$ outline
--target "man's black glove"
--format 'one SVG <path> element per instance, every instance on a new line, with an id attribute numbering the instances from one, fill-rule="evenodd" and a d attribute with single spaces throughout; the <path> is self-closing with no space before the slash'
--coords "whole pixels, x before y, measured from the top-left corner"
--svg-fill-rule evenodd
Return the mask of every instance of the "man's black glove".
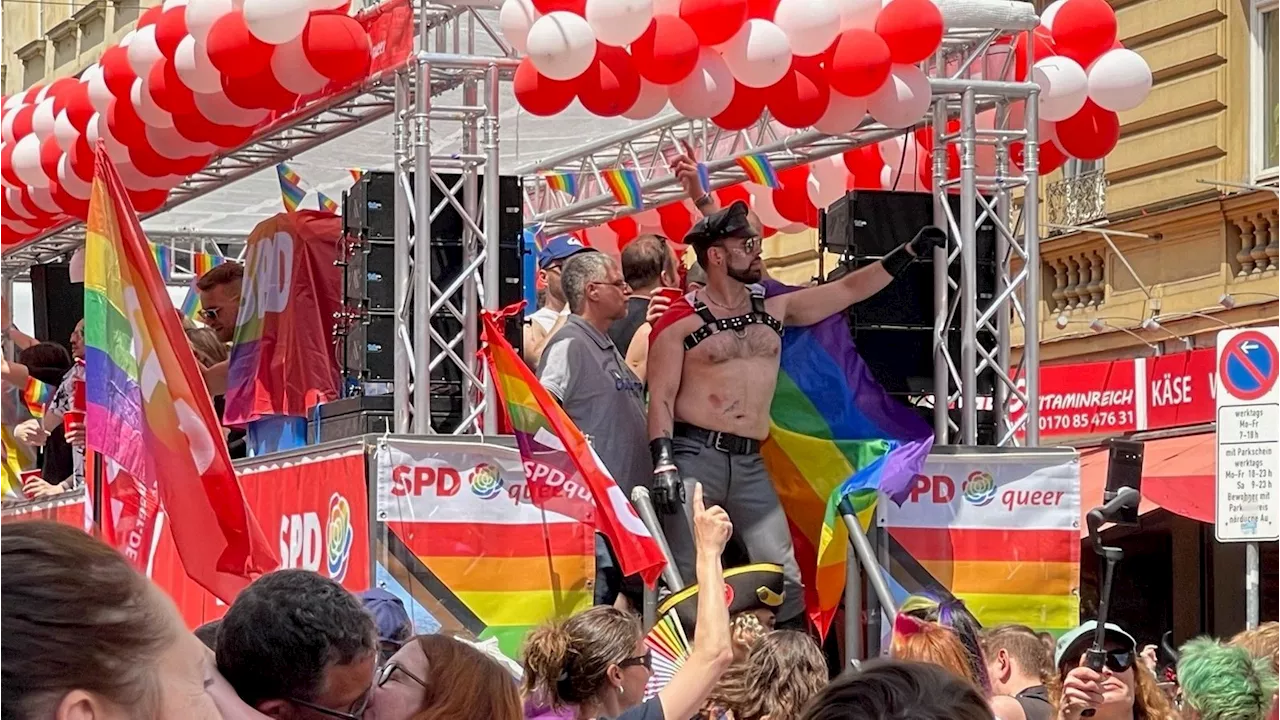
<path id="1" fill-rule="evenodd" d="M 654 472 L 650 496 L 656 511 L 665 514 L 675 514 L 681 511 L 681 507 L 685 501 L 684 485 L 674 461 L 674 450 L 671 438 L 652 439 L 649 445 L 654 466 Z"/>
<path id="2" fill-rule="evenodd" d="M 912 263 L 917 258 L 924 257 L 936 247 L 946 247 L 947 241 L 947 235 L 945 231 L 935 226 L 924 226 L 913 239 L 895 249 L 882 259 L 882 265 L 889 274 L 896 277 Z"/>

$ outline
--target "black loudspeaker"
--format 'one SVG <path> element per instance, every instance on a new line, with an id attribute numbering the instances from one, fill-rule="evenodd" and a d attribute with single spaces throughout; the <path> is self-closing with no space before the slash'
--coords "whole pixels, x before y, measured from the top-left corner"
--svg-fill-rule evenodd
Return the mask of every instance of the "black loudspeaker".
<path id="1" fill-rule="evenodd" d="M 920 258 L 882 291 L 849 309 L 847 316 L 856 347 L 874 377 L 887 391 L 909 405 L 923 395 L 947 396 L 947 390 L 934 393 L 932 335 L 934 318 L 933 257 Z M 853 191 L 826 210 L 820 228 L 820 242 L 824 250 L 841 254 L 840 265 L 828 275 L 828 281 L 875 262 L 900 245 L 912 239 L 922 227 L 933 224 L 933 196 L 923 192 Z M 993 299 L 997 280 L 996 237 L 994 223 L 987 221 L 976 232 L 978 306 L 983 307 Z M 994 415 L 988 410 L 979 410 L 979 444 L 995 444 Z M 987 369 L 978 376 L 977 395 L 990 397 L 994 392 L 995 372 Z M 961 340 L 958 315 L 946 339 L 952 357 L 959 357 Z M 978 342 L 994 354 L 997 339 L 991 333 L 979 330 Z M 949 199 L 954 216 L 960 216 L 960 197 L 951 194 Z M 960 283 L 959 262 L 953 264 L 950 273 L 953 282 Z M 921 407 L 921 414 L 931 421 L 933 408 Z"/>
<path id="2" fill-rule="evenodd" d="M 39 264 L 32 267 L 30 273 L 33 308 L 33 336 L 41 340 L 57 342 L 70 349 L 70 336 L 76 325 L 83 317 L 83 283 L 71 283 L 68 263 Z"/>
<path id="3" fill-rule="evenodd" d="M 344 201 L 344 227 L 355 244 L 346 266 L 347 306 L 359 308 L 363 321 L 353 323 L 348 330 L 344 365 L 349 384 L 389 388 L 394 376 L 394 174 L 385 172 L 365 173 Z M 504 307 L 523 299 L 523 269 L 522 198 L 518 177 L 502 175 L 500 180 L 500 224 L 498 229 L 499 305 Z M 431 278 L 436 289 L 444 290 L 457 279 L 463 268 L 463 220 L 451 203 L 446 203 L 431 221 Z M 452 431 L 462 419 L 462 374 L 453 362 L 441 362 L 431 376 L 433 426 L 440 432 Z M 462 327 L 456 319 L 441 311 L 431 320 L 437 333 L 447 339 L 456 336 Z M 504 335 L 518 352 L 522 349 L 522 327 L 518 318 L 509 319 Z M 443 198 L 439 186 L 432 186 L 432 208 L 437 207 Z M 458 182 L 458 175 L 441 174 L 441 178 L 450 189 Z M 462 308 L 462 290 L 451 296 L 456 307 Z M 444 351 L 433 341 L 432 356 L 437 358 Z M 485 177 L 478 178 L 478 192 L 483 193 Z M 462 191 L 460 186 L 454 198 L 462 205 Z M 461 356 L 461 345 L 452 349 Z"/>
<path id="4" fill-rule="evenodd" d="M 1138 441 L 1111 439 L 1109 450 L 1109 458 L 1104 495 L 1104 503 L 1112 500 L 1121 487 L 1130 487 L 1140 493 L 1144 460 L 1144 442 Z M 1134 526 L 1138 525 L 1138 506 L 1125 508 L 1122 514 L 1115 520 L 1116 524 Z"/>

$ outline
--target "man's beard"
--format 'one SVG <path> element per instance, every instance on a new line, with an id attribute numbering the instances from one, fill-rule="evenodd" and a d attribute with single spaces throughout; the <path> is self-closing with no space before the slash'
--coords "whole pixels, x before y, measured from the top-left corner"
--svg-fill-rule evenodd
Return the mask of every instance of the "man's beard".
<path id="1" fill-rule="evenodd" d="M 731 266 L 726 266 L 728 276 L 733 279 L 744 284 L 752 284 L 760 282 L 763 276 L 762 269 L 753 269 L 753 264 L 741 269 Z"/>

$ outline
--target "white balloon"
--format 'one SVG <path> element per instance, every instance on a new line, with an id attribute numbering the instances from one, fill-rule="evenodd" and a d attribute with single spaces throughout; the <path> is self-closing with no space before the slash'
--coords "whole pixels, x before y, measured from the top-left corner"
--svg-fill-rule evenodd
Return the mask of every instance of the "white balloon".
<path id="1" fill-rule="evenodd" d="M 666 108 L 668 101 L 668 94 L 667 87 L 647 80 L 642 77 L 640 81 L 640 91 L 636 101 L 626 112 L 622 113 L 622 117 L 635 120 L 649 119 Z"/>
<path id="2" fill-rule="evenodd" d="M 92 106 L 100 113 L 106 113 L 114 97 L 105 82 L 104 75 L 100 66 L 95 65 L 91 68 L 93 72 L 86 72 L 89 98 Z"/>
<path id="3" fill-rule="evenodd" d="M 189 0 L 185 9 L 185 19 L 188 33 L 201 43 L 205 40 L 211 27 L 218 19 L 236 9 L 238 3 L 233 0 Z"/>
<path id="4" fill-rule="evenodd" d="M 928 77 L 916 65 L 894 64 L 886 81 L 867 98 L 868 110 L 876 120 L 887 127 L 896 128 L 906 128 L 920 121 L 931 105 L 931 89 Z"/>
<path id="5" fill-rule="evenodd" d="M 1142 56 L 1132 50 L 1117 48 L 1105 53 L 1092 63 L 1087 72 L 1089 98 L 1104 109 L 1119 112 L 1136 108 L 1146 99 L 1150 92 L 1153 80 L 1150 67 Z"/>
<path id="6" fill-rule="evenodd" d="M 708 118 L 723 112 L 731 102 L 734 90 L 734 77 L 720 54 L 710 47 L 701 47 L 697 64 L 688 77 L 669 87 L 671 105 L 680 113 L 690 118 Z"/>
<path id="7" fill-rule="evenodd" d="M 821 54 L 827 50 L 839 34 L 841 26 L 840 9 L 834 0 L 780 0 L 774 16 L 774 23 L 781 28 L 788 38 L 793 55 L 805 57 Z"/>
<path id="8" fill-rule="evenodd" d="M 22 235 L 33 235 L 39 232 L 38 229 L 33 226 L 23 222 L 15 220 L 4 219 L 3 223 L 5 228 L 15 233 Z"/>
<path id="9" fill-rule="evenodd" d="M 1066 2 L 1068 0 L 1055 0 L 1049 4 L 1041 14 L 1040 24 L 1048 30 L 1052 31 L 1054 19 L 1057 13 Z"/>
<path id="10" fill-rule="evenodd" d="M 135 74 L 141 77 L 146 77 L 154 63 L 161 58 L 162 54 L 156 42 L 156 25 L 149 25 L 136 31 L 136 35 L 128 47 L 127 52 L 129 63 Z"/>
<path id="11" fill-rule="evenodd" d="M 244 0 L 243 11 L 245 23 L 251 35 L 268 44 L 279 45 L 301 36 L 309 18 L 310 0 Z"/>
<path id="12" fill-rule="evenodd" d="M 585 9 L 585 16 L 588 23 L 601 43 L 612 46 L 626 46 L 640 37 L 647 29 L 653 17 L 653 0 L 586 0 Z"/>
<path id="13" fill-rule="evenodd" d="M 808 226 L 803 223 L 792 223 L 775 229 L 781 234 L 797 234 L 809 230 Z"/>
<path id="14" fill-rule="evenodd" d="M 206 50 L 191 34 L 181 40 L 174 54 L 174 68 L 182 83 L 194 92 L 199 93 L 221 92 L 220 74 L 210 61 Z"/>
<path id="15" fill-rule="evenodd" d="M 32 120 L 33 132 L 42 140 L 52 135 L 54 128 L 56 117 L 54 110 L 54 102 L 52 98 L 48 98 L 37 104 Z"/>
<path id="16" fill-rule="evenodd" d="M 130 29 L 121 39 L 118 44 L 120 47 L 127 48 L 132 42 L 136 34 L 136 29 Z"/>
<path id="17" fill-rule="evenodd" d="M 882 160 L 886 166 L 896 173 L 899 168 L 905 166 L 914 167 L 917 161 L 919 147 L 912 134 L 905 136 L 898 136 L 881 141 L 877 146 Z"/>
<path id="18" fill-rule="evenodd" d="M 857 127 L 865 117 L 867 112 L 867 102 L 866 98 L 846 96 L 833 90 L 830 94 L 829 104 L 823 116 L 814 125 L 815 129 L 828 134 L 837 134 L 849 132 Z"/>
<path id="19" fill-rule="evenodd" d="M 531 27 L 527 39 L 527 52 L 537 70 L 543 75 L 553 80 L 569 80 L 577 77 L 587 70 L 595 59 L 596 49 L 596 38 L 590 26 L 581 16 L 565 11 L 556 11 L 539 18 Z"/>
<path id="20" fill-rule="evenodd" d="M 52 197 L 51 190 L 49 187 L 33 187 L 28 189 L 28 196 L 31 200 L 32 204 L 44 212 L 55 215 L 60 215 L 64 214 L 62 210 Z"/>
<path id="21" fill-rule="evenodd" d="M 875 22 L 881 9 L 881 0 L 837 0 L 837 5 L 840 17 L 840 32 L 852 29 L 861 29 L 874 30 Z"/>
<path id="22" fill-rule="evenodd" d="M 147 126 L 145 131 L 148 142 L 152 148 L 162 157 L 174 160 L 180 160 L 188 157 L 213 154 L 217 149 L 214 145 L 207 143 L 195 143 L 188 140 L 184 137 L 174 128 L 163 128 Z"/>
<path id="23" fill-rule="evenodd" d="M 71 147 L 79 136 L 79 132 L 71 123 L 65 110 L 60 112 L 55 120 L 54 130 L 53 134 L 58 145 L 64 152 L 69 151 Z"/>
<path id="24" fill-rule="evenodd" d="M 661 222 L 661 218 L 657 212 L 656 208 L 649 208 L 633 215 L 633 219 L 636 221 L 638 226 L 646 226 L 660 229 Z"/>
<path id="25" fill-rule="evenodd" d="M 587 228 L 585 232 L 588 245 L 597 251 L 617 257 L 619 251 L 617 234 L 605 224 Z"/>
<path id="26" fill-rule="evenodd" d="M 791 66 L 792 54 L 787 34 L 777 25 L 766 20 L 752 18 L 728 41 L 718 48 L 735 79 L 743 85 L 754 88 L 764 88 L 775 84 L 785 76 Z"/>
<path id="27" fill-rule="evenodd" d="M 350 0 L 313 0 L 310 8 L 314 11 L 329 11 L 336 10 L 347 4 Z"/>
<path id="28" fill-rule="evenodd" d="M 842 187 L 847 177 L 848 172 L 840 155 L 818 159 L 809 163 L 810 177 L 816 177 L 820 182 L 829 184 L 840 183 Z"/>
<path id="29" fill-rule="evenodd" d="M 6 198 L 6 202 L 10 209 L 21 218 L 30 220 L 34 220 L 36 213 L 27 208 L 21 191 L 15 187 L 9 186 L 4 188 L 4 193 Z"/>
<path id="30" fill-rule="evenodd" d="M 1010 104 L 1010 111 L 1009 128 L 1015 130 L 1025 129 L 1025 101 L 1018 101 Z M 1057 136 L 1055 123 L 1044 119 L 1040 118 L 1038 125 L 1037 142 L 1054 141 Z"/>
<path id="31" fill-rule="evenodd" d="M 511 46 L 520 53 L 527 52 L 527 36 L 532 26 L 542 15 L 533 7 L 531 0 L 505 0 L 499 11 L 499 26 L 502 35 Z"/>
<path id="32" fill-rule="evenodd" d="M 179 7 L 184 7 L 188 4 L 188 0 L 165 0 L 162 4 L 162 12 Z"/>
<path id="33" fill-rule="evenodd" d="M 91 149 L 95 148 L 100 137 L 99 129 L 103 118 L 106 116 L 105 113 L 94 113 L 86 125 L 85 134 L 86 139 Z"/>
<path id="34" fill-rule="evenodd" d="M 107 116 L 100 115 L 97 125 L 97 131 L 98 137 L 103 143 L 109 157 L 117 164 L 130 162 L 131 160 L 127 147 L 115 138 L 111 132 L 107 120 Z"/>
<path id="35" fill-rule="evenodd" d="M 173 127 L 172 115 L 156 104 L 149 90 L 149 75 L 135 79 L 131 91 L 131 101 L 138 115 L 145 125 L 163 128 Z"/>
<path id="36" fill-rule="evenodd" d="M 126 162 L 116 161 L 115 167 L 118 174 L 125 187 L 130 190 L 139 191 L 150 189 L 152 179 L 142 173 L 130 162 Z"/>
<path id="37" fill-rule="evenodd" d="M 1039 107 L 1040 117 L 1046 120 L 1057 122 L 1071 117 L 1081 109 L 1088 97 L 1088 81 L 1084 69 L 1072 59 L 1061 56 L 1054 56 L 1037 61 L 1033 67 L 1033 81 L 1040 86 Z"/>
<path id="38" fill-rule="evenodd" d="M 748 183 L 747 188 L 750 198 L 750 203 L 751 208 L 765 226 L 777 228 L 789 225 L 791 221 L 779 214 L 772 200 L 772 190 L 765 186 Z"/>
<path id="39" fill-rule="evenodd" d="M 991 144 L 979 143 L 975 145 L 975 167 L 978 174 L 985 176 L 994 176 L 996 169 L 996 146 Z M 994 130 L 996 123 L 996 109 L 991 109 L 977 114 L 975 120 L 976 128 L 980 131 L 989 131 Z"/>
<path id="40" fill-rule="evenodd" d="M 78 199 L 85 200 L 89 198 L 92 183 L 82 180 L 70 167 L 68 155 L 64 155 L 59 161 L 57 172 L 59 185 L 69 194 Z"/>
<path id="41" fill-rule="evenodd" d="M 655 16 L 660 15 L 666 15 L 679 16 L 680 0 L 653 0 L 653 12 Z"/>
<path id="42" fill-rule="evenodd" d="M 13 124 L 17 113 L 23 106 L 15 103 L 0 116 L 0 138 L 7 144 L 11 144 L 17 141 L 13 132 Z"/>
<path id="43" fill-rule="evenodd" d="M 33 133 L 20 138 L 16 143 L 12 155 L 12 166 L 14 172 L 22 182 L 31 187 L 47 187 L 50 179 L 45 175 L 40 162 L 41 139 Z"/>
<path id="44" fill-rule="evenodd" d="M 234 104 L 223 93 L 193 93 L 197 111 L 205 118 L 217 124 L 244 127 L 253 127 L 267 117 L 268 111 L 264 109 L 247 109 Z"/>
<path id="45" fill-rule="evenodd" d="M 300 36 L 277 47 L 270 60 L 271 69 L 274 77 L 285 89 L 300 95 L 308 95 L 319 91 L 327 85 L 328 79 L 315 70 L 306 58 Z"/>
<path id="46" fill-rule="evenodd" d="M 843 197 L 845 193 L 844 183 L 824 182 L 811 174 L 807 181 L 806 189 L 809 200 L 817 209 L 825 209 Z"/>

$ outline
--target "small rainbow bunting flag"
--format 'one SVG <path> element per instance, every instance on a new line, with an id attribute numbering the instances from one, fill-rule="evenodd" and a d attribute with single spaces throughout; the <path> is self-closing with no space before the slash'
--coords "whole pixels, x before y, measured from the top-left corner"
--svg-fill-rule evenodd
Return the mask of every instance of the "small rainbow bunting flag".
<path id="1" fill-rule="evenodd" d="M 559 191 L 570 196 L 577 196 L 578 186 L 576 177 L 572 174 L 559 172 L 549 172 L 543 174 L 544 179 L 550 189 Z"/>
<path id="2" fill-rule="evenodd" d="M 305 190 L 301 188 L 301 177 L 284 163 L 278 163 L 276 168 L 281 191 L 283 204 L 286 210 L 292 212 L 297 210 L 306 194 Z"/>
<path id="3" fill-rule="evenodd" d="M 166 245 L 157 243 L 150 243 L 150 249 L 158 269 L 163 280 L 167 282 L 171 279 L 172 275 L 174 261 L 172 248 Z"/>
<path id="4" fill-rule="evenodd" d="M 634 169 L 626 168 L 611 168 L 603 171 L 603 179 L 614 197 L 619 203 L 637 210 L 643 209 L 643 200 L 641 186 L 638 173 Z"/>
<path id="5" fill-rule="evenodd" d="M 43 417 L 45 413 L 45 408 L 54 395 L 55 387 L 45 383 L 29 375 L 22 392 L 22 401 L 32 416 L 38 419 Z"/>
<path id="6" fill-rule="evenodd" d="M 364 173 L 364 170 L 357 168 L 349 168 L 348 171 L 352 177 L 354 182 L 358 182 L 362 177 Z"/>
<path id="7" fill-rule="evenodd" d="M 756 153 L 738 158 L 735 162 L 743 168 L 749 181 L 773 189 L 781 188 L 776 172 L 765 153 Z"/>
<path id="8" fill-rule="evenodd" d="M 180 309 L 183 316 L 193 321 L 197 319 L 201 308 L 196 283 L 200 277 L 216 266 L 226 261 L 224 256 L 200 252 L 192 252 L 192 272 L 194 276 Z"/>
<path id="9" fill-rule="evenodd" d="M 321 192 L 317 191 L 317 202 L 320 210 L 335 213 L 338 211 L 339 203 Z"/>

